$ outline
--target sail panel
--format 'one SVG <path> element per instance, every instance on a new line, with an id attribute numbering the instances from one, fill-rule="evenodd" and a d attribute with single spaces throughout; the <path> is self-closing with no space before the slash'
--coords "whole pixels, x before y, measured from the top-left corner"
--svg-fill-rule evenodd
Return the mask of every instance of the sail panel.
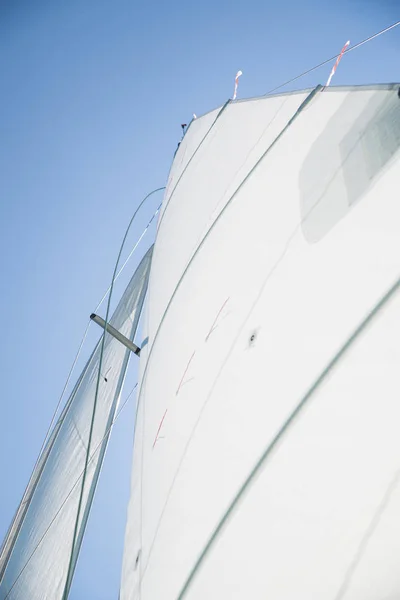
<path id="1" fill-rule="evenodd" d="M 141 383 L 120 600 L 177 600 L 193 568 L 242 484 L 296 407 L 400 275 L 400 206 L 396 194 L 400 180 L 400 158 L 396 138 L 400 112 L 397 86 L 320 91 L 297 113 L 305 95 L 286 97 L 294 103 L 264 150 L 269 149 L 256 169 L 252 161 L 230 189 L 236 170 L 220 188 L 217 172 L 221 164 L 221 178 L 230 163 L 241 170 L 241 145 L 232 139 L 237 119 L 223 121 L 237 105 L 227 107 L 212 145 L 219 146 L 218 156 L 210 147 L 194 170 L 188 169 L 169 204 L 160 227 L 152 267 L 148 311 L 150 351 Z M 321 389 L 289 435 L 281 440 L 275 459 L 268 460 L 205 557 L 184 597 L 191 600 L 272 596 L 283 600 L 290 596 L 330 598 L 340 590 L 362 551 L 366 561 L 361 568 L 371 571 L 364 586 L 358 575 L 352 581 L 352 600 L 400 594 L 400 586 L 391 553 L 397 551 L 396 483 L 398 449 L 394 425 L 399 417 L 395 399 L 399 391 L 399 301 L 387 303 Z M 329 123 L 342 110 L 341 129 L 335 139 Z M 372 172 L 368 186 L 349 179 L 349 164 L 354 178 Z M 239 106 L 267 105 L 278 98 L 261 98 Z M 378 529 L 374 524 L 382 501 L 387 508 Z M 380 550 L 385 566 L 369 569 Z M 377 537 L 367 551 L 369 526 Z M 316 218 L 319 202 L 329 207 Z M 304 565 L 306 576 L 301 580 L 299 565 Z M 221 218 L 215 218 L 233 196 Z M 369 140 L 381 140 L 374 150 Z M 307 227 L 318 232 L 311 239 Z M 185 193 L 177 194 L 185 180 Z M 388 121 L 396 123 L 385 133 Z M 290 588 L 291 574 L 297 587 Z M 326 157 L 317 162 L 319 151 Z"/>
<path id="2" fill-rule="evenodd" d="M 205 232 L 232 195 L 260 158 L 273 142 L 308 95 L 309 91 L 293 95 L 278 96 L 267 100 L 260 99 L 228 104 L 218 118 L 213 112 L 211 123 L 216 122 L 198 149 L 198 143 L 204 138 L 198 136 L 195 127 L 201 128 L 201 132 L 207 132 L 210 126 L 210 115 L 206 115 L 207 123 L 204 129 L 200 117 L 190 128 L 182 143 L 186 142 L 194 156 L 173 192 L 169 190 L 164 199 L 165 211 L 160 219 L 155 255 L 162 255 L 169 269 L 164 268 L 159 260 L 153 262 L 151 277 L 158 282 L 157 293 L 152 306 L 152 317 L 150 321 L 149 341 L 151 346 L 153 336 L 176 282 Z M 174 161 L 170 178 L 175 179 L 175 171 L 181 172 L 178 164 Z M 193 134 L 194 143 L 190 142 Z"/>
<path id="3" fill-rule="evenodd" d="M 178 147 L 175 155 L 174 164 L 174 169 L 171 169 L 168 180 L 165 193 L 165 199 L 160 211 L 160 220 L 171 195 L 179 180 L 188 166 L 194 159 L 199 147 L 205 143 L 208 136 L 213 134 L 213 129 L 221 109 L 219 108 L 209 113 L 200 119 L 195 119 L 189 124 L 187 132 L 190 130 L 190 135 L 185 134 Z"/>
<path id="4" fill-rule="evenodd" d="M 206 598 L 251 598 L 271 597 L 281 600 L 289 598 L 319 598 L 356 599 L 395 598 L 399 595 L 400 583 L 397 559 L 400 552 L 400 442 L 398 433 L 400 376 L 398 365 L 400 332 L 400 288 L 358 333 L 346 352 L 313 394 L 306 408 L 282 437 L 275 450 L 267 456 L 261 469 L 249 486 L 216 544 L 211 547 L 187 594 L 191 600 Z M 252 566 L 246 567 L 250 558 Z M 244 564 L 247 578 L 243 573 Z"/>
<path id="5" fill-rule="evenodd" d="M 0 586 L 0 600 L 26 600 L 61 599 L 64 593 L 68 569 L 73 573 L 94 491 L 107 444 L 111 426 L 117 407 L 130 354 L 124 346 L 107 333 L 104 345 L 101 377 L 96 409 L 89 461 L 76 531 L 76 544 L 72 547 L 82 484 L 82 475 L 88 450 L 89 431 L 92 417 L 101 348 L 101 339 L 82 373 L 48 442 L 25 494 L 3 550 L 3 575 Z M 132 278 L 109 323 L 130 339 L 134 337 L 147 288 L 148 276 L 152 253 L 152 247 L 146 254 Z"/>

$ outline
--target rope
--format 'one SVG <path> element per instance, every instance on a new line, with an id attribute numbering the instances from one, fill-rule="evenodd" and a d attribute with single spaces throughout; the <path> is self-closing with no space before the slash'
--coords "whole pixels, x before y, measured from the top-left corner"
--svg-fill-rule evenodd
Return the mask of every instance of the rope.
<path id="1" fill-rule="evenodd" d="M 102 365 L 107 327 L 109 319 L 110 308 L 114 284 L 116 279 L 119 263 L 126 240 L 132 224 L 138 212 L 147 199 L 155 193 L 165 189 L 165 185 L 152 191 L 144 197 L 144 199 L 140 202 L 129 223 L 122 241 L 114 268 L 110 286 L 107 304 L 105 320 L 105 331 L 102 337 L 99 361 L 99 365 L 93 407 L 93 411 L 90 426 L 85 463 L 81 489 L 73 537 L 70 559 L 63 596 L 63 600 L 67 598 L 73 571 L 73 564 L 75 545 L 78 532 L 79 520 L 81 511 L 89 458 L 90 448 L 93 434 L 96 411 L 101 378 Z"/>
<path id="2" fill-rule="evenodd" d="M 318 69 L 330 62 L 337 59 L 340 55 L 340 53 L 327 59 L 315 66 L 305 71 L 299 75 L 272 89 L 267 92 L 265 96 L 269 95 L 282 88 L 313 72 Z M 386 28 L 374 34 L 358 43 L 353 46 L 351 46 L 346 50 L 344 54 L 346 54 L 356 49 L 378 37 L 400 25 L 400 20 Z"/>
<path id="3" fill-rule="evenodd" d="M 162 202 L 157 208 L 155 212 L 149 221 L 142 233 L 134 246 L 123 264 L 117 274 L 116 273 L 115 282 L 119 277 L 123 271 L 141 241 L 148 230 L 155 217 L 156 217 L 162 205 Z M 95 308 L 93 312 L 96 312 L 101 305 L 105 299 L 111 288 L 112 287 L 108 287 L 102 298 L 98 304 Z M 159 189 L 164 189 L 163 187 Z"/>
<path id="4" fill-rule="evenodd" d="M 84 473 L 84 468 L 77 478 L 67 495 L 52 519 L 38 542 L 22 568 L 18 574 L 11 587 L 4 598 L 4 600 L 7 600 L 11 592 L 25 569 L 39 547 L 59 514 L 75 489 Z M 95 448 L 90 457 L 89 463 L 91 463 L 110 431 L 138 385 L 138 383 L 136 383 L 120 407 L 110 425 L 106 431 L 103 437 Z"/>

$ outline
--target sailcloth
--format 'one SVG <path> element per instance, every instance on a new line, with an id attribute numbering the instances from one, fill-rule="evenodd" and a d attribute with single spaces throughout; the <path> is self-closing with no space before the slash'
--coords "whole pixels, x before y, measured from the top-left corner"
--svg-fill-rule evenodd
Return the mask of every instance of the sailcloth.
<path id="1" fill-rule="evenodd" d="M 400 102 L 398 85 L 322 88 L 231 103 L 192 122 L 175 156 L 161 214 L 152 265 L 148 304 L 146 360 L 141 365 L 131 488 L 120 593 L 121 600 L 264 600 L 370 600 L 400 597 L 400 401 Z"/>
<path id="2" fill-rule="evenodd" d="M 119 342 L 107 333 L 104 345 L 101 377 L 85 484 L 82 491 L 82 474 L 85 464 L 90 426 L 92 418 L 100 355 L 101 339 L 86 365 L 46 445 L 4 542 L 0 557 L 0 600 L 58 600 L 67 596 L 95 489 L 124 380 L 130 352 Z M 147 287 L 149 270 L 153 248 L 149 249 L 134 274 L 109 322 L 125 336 L 133 340 L 135 335 Z M 81 508 L 77 522 L 78 506 L 81 497 Z"/>

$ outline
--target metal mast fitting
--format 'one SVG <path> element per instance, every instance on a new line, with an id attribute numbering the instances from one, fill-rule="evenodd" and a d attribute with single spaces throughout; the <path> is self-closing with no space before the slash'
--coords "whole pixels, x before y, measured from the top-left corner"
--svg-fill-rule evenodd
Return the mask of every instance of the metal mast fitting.
<path id="1" fill-rule="evenodd" d="M 120 342 L 127 348 L 132 352 L 138 356 L 140 356 L 140 348 L 111 325 L 107 322 L 107 327 L 104 319 L 94 313 L 90 314 L 90 319 L 92 320 L 102 328 L 107 330 L 108 333 Z"/>

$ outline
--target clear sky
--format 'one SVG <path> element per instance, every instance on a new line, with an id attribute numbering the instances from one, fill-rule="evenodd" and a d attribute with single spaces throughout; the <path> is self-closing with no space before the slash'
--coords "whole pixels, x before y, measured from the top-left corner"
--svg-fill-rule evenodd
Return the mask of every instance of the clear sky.
<path id="1" fill-rule="evenodd" d="M 0 0 L 0 254 L 2 341 L 0 348 L 1 403 L 0 468 L 0 539 L 4 535 L 23 492 L 90 313 L 109 284 L 119 245 L 130 216 L 143 196 L 153 188 L 164 185 L 180 133 L 180 124 L 225 102 L 232 93 L 235 72 L 243 70 L 238 97 L 259 95 L 336 53 L 349 38 L 353 44 L 400 19 L 400 0 L 312 1 L 225 0 L 136 2 L 131 0 Z M 133 402 L 129 403 L 116 424 L 94 505 L 70 597 L 74 600 L 117 600 L 118 594 L 133 437 Z M 400 81 L 400 27 L 344 58 L 332 84 L 364 83 Z M 294 85 L 299 88 L 326 82 L 330 64 Z M 161 198 L 154 196 L 134 229 L 128 245 L 132 244 Z M 98 332 L 94 329 L 84 352 L 86 357 Z M 128 383 L 136 379 L 134 369 Z M 140 250 L 141 256 L 151 239 Z"/>

